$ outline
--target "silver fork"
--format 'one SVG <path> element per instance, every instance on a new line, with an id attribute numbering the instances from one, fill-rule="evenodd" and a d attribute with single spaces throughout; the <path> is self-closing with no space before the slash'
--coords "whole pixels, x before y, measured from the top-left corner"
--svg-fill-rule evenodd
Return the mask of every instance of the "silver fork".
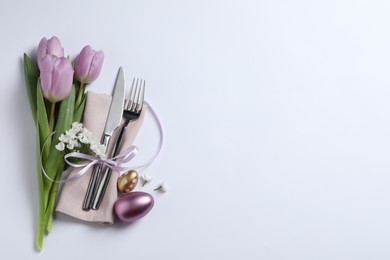
<path id="1" fill-rule="evenodd" d="M 113 149 L 113 158 L 119 153 L 124 133 L 125 133 L 129 123 L 138 119 L 142 111 L 143 104 L 144 100 L 145 86 L 145 80 L 137 78 L 136 80 L 134 77 L 131 88 L 124 107 L 123 113 L 123 117 L 125 120 L 123 125 L 118 136 Z M 92 209 L 97 210 L 102 202 L 111 174 L 111 169 L 107 168 L 105 173 L 102 177 L 93 202 Z"/>
<path id="2" fill-rule="evenodd" d="M 145 86 L 146 83 L 145 80 L 139 79 L 134 78 L 132 84 L 129 94 L 125 104 L 125 108 L 123 111 L 123 116 L 125 120 L 124 124 L 119 134 L 115 145 L 114 152 L 116 156 L 121 145 L 123 135 L 125 132 L 129 123 L 138 119 L 142 111 L 143 104 L 144 100 Z"/>

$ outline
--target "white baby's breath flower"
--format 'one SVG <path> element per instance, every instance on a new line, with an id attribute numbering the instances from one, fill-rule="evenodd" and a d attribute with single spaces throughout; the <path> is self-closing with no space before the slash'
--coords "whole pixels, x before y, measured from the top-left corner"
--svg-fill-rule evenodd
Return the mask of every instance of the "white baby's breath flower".
<path id="1" fill-rule="evenodd" d="M 105 147 L 103 145 L 99 144 L 98 143 L 97 148 L 95 152 L 99 157 L 104 158 L 105 158 Z"/>
<path id="2" fill-rule="evenodd" d="M 68 138 L 69 139 L 75 139 L 76 137 L 76 132 L 74 130 L 70 129 L 71 130 L 67 130 L 65 133 L 65 134 Z"/>
<path id="3" fill-rule="evenodd" d="M 105 158 L 105 146 L 93 140 L 90 140 L 90 148 L 93 153 L 102 158 Z"/>
<path id="4" fill-rule="evenodd" d="M 148 175 L 144 174 L 140 176 L 143 181 L 142 186 L 142 187 L 152 180 L 152 177 Z"/>
<path id="5" fill-rule="evenodd" d="M 60 139 L 58 140 L 64 143 L 67 143 L 69 139 L 66 135 L 63 134 L 62 133 L 58 139 Z"/>
<path id="6" fill-rule="evenodd" d="M 78 141 L 77 139 L 71 139 L 70 141 L 69 139 L 69 144 L 73 145 L 75 147 L 80 147 L 81 145 Z"/>
<path id="7" fill-rule="evenodd" d="M 90 139 L 84 134 L 82 133 L 83 132 L 79 133 L 77 137 L 78 137 L 78 139 L 81 143 L 88 144 L 90 143 Z"/>
<path id="8" fill-rule="evenodd" d="M 81 143 L 87 144 L 91 141 L 86 137 L 84 136 L 79 139 Z"/>
<path id="9" fill-rule="evenodd" d="M 105 158 L 105 155 L 103 151 L 99 150 L 96 150 L 92 152 L 97 156 L 101 158 Z"/>
<path id="10" fill-rule="evenodd" d="M 97 156 L 103 159 L 107 158 L 106 157 L 106 154 L 102 152 L 100 152 L 96 153 Z"/>
<path id="11" fill-rule="evenodd" d="M 55 148 L 59 151 L 63 151 L 65 148 L 65 144 L 62 142 L 58 143 L 56 146 L 55 144 Z"/>
<path id="12" fill-rule="evenodd" d="M 84 127 L 82 123 L 74 122 L 71 128 L 67 130 L 64 134 L 61 134 L 59 138 L 60 143 L 55 146 L 63 150 L 66 148 L 69 150 L 74 150 L 83 146 L 84 145 L 88 145 L 91 153 L 102 158 L 106 158 L 105 151 L 105 146 L 99 143 L 94 140 L 93 135 L 88 129 Z M 77 149 L 78 152 L 81 149 Z"/>
<path id="13" fill-rule="evenodd" d="M 93 141 L 91 141 L 90 144 L 90 149 L 91 151 L 95 151 L 97 148 L 97 143 L 96 143 Z"/>
<path id="14" fill-rule="evenodd" d="M 167 192 L 168 188 L 165 182 L 163 182 L 160 184 L 161 185 L 154 189 L 156 192 L 157 190 L 161 192 Z"/>
<path id="15" fill-rule="evenodd" d="M 91 132 L 86 128 L 82 128 L 84 129 L 80 132 L 89 138 L 92 138 L 92 132 Z"/>
<path id="16" fill-rule="evenodd" d="M 72 125 L 72 129 L 74 129 L 74 131 L 80 132 L 83 128 L 83 124 L 78 122 L 73 122 Z"/>

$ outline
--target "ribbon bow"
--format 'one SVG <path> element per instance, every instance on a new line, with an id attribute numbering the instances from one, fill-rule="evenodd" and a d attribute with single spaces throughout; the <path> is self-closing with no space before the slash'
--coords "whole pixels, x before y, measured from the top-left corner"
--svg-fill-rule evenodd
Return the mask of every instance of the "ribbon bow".
<path id="1" fill-rule="evenodd" d="M 72 176 L 64 180 L 57 181 L 50 178 L 42 167 L 42 170 L 45 176 L 50 180 L 54 182 L 66 182 L 74 180 L 79 178 L 85 174 L 88 170 L 96 164 L 100 164 L 102 167 L 104 166 L 108 167 L 113 170 L 118 171 L 125 171 L 131 169 L 135 167 L 127 167 L 123 165 L 133 159 L 138 152 L 139 151 L 137 147 L 133 145 L 119 153 L 117 156 L 110 158 L 100 158 L 100 157 L 76 152 L 72 152 L 65 155 L 64 159 L 68 165 L 74 168 L 83 168 Z M 88 162 L 74 163 L 70 162 L 70 158 L 82 159 Z"/>

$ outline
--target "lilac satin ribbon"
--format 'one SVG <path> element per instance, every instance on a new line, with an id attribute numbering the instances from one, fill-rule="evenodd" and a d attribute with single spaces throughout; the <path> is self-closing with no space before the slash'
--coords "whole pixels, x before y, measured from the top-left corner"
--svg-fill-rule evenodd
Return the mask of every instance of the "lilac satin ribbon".
<path id="1" fill-rule="evenodd" d="M 42 149 L 41 154 L 41 168 L 43 173 L 46 178 L 53 182 L 63 183 L 71 181 L 79 178 L 85 174 L 88 170 L 96 164 L 101 164 L 102 166 L 106 166 L 116 171 L 126 171 L 132 169 L 139 170 L 143 170 L 147 168 L 156 158 L 160 152 L 162 148 L 163 142 L 163 129 L 162 124 L 157 114 L 148 102 L 144 101 L 144 102 L 152 116 L 157 125 L 159 133 L 159 143 L 157 148 L 155 152 L 151 158 L 145 163 L 140 165 L 134 166 L 122 166 L 126 163 L 133 159 L 138 152 L 139 151 L 137 147 L 133 145 L 119 153 L 118 155 L 112 158 L 101 158 L 99 157 L 81 153 L 73 152 L 65 155 L 64 159 L 70 167 L 63 173 L 69 174 L 71 167 L 76 168 L 83 168 L 78 172 L 72 176 L 63 180 L 58 181 L 54 180 L 48 176 L 42 164 L 42 156 L 43 150 L 46 145 L 48 140 L 56 133 L 52 132 L 45 142 Z M 68 159 L 73 158 L 83 159 L 89 162 L 79 163 L 71 163 Z"/>
<path id="2" fill-rule="evenodd" d="M 131 146 L 124 150 L 116 156 L 112 158 L 101 158 L 97 156 L 93 156 L 86 154 L 74 152 L 64 155 L 64 159 L 68 165 L 74 168 L 83 168 L 72 176 L 63 181 L 64 182 L 70 181 L 79 178 L 83 175 L 92 167 L 96 164 L 100 164 L 102 167 L 106 166 L 110 168 L 115 171 L 126 171 L 131 169 L 134 167 L 126 167 L 122 165 L 128 162 L 135 157 L 138 152 L 138 148 L 135 146 Z M 74 158 L 83 159 L 89 161 L 89 163 L 73 163 L 67 159 L 70 158 Z"/>
<path id="3" fill-rule="evenodd" d="M 85 174 L 88 170 L 96 164 L 100 164 L 101 166 L 105 166 L 110 168 L 116 171 L 126 171 L 134 168 L 129 166 L 126 167 L 122 165 L 132 160 L 139 151 L 137 147 L 133 145 L 119 153 L 118 155 L 112 158 L 99 158 L 101 157 L 75 152 L 69 153 L 64 156 L 64 159 L 68 165 L 74 168 L 83 168 L 72 176 L 64 180 L 56 181 L 49 177 L 44 168 L 41 161 L 41 168 L 43 173 L 46 178 L 53 182 L 62 183 L 68 182 L 79 178 Z M 88 162 L 73 163 L 69 160 L 71 158 L 82 159 Z M 45 142 L 43 147 L 45 147 L 47 140 L 56 133 L 54 131 L 48 138 Z M 73 168 L 69 168 L 64 172 L 69 174 L 68 170 Z M 42 160 L 42 153 L 41 158 Z"/>
<path id="4" fill-rule="evenodd" d="M 161 122 L 157 114 L 150 104 L 146 101 L 144 101 L 144 103 L 147 107 L 148 108 L 147 111 L 150 112 L 154 120 L 157 125 L 159 134 L 159 141 L 158 146 L 154 154 L 153 155 L 146 163 L 132 167 L 135 170 L 144 170 L 151 165 L 151 164 L 157 157 L 162 149 L 164 136 L 162 123 Z"/>

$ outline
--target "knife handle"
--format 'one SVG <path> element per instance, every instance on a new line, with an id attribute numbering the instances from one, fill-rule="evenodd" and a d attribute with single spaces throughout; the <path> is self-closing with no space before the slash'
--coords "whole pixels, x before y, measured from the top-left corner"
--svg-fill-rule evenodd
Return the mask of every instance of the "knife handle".
<path id="1" fill-rule="evenodd" d="M 96 190 L 96 195 L 91 208 L 94 210 L 98 210 L 103 199 L 111 176 L 112 171 L 111 169 L 107 167 L 106 170 L 102 176 L 100 183 L 97 189 Z"/>
<path id="2" fill-rule="evenodd" d="M 101 172 L 101 166 L 99 165 L 95 165 L 93 169 L 93 170 L 88 186 L 82 209 L 86 211 L 90 210 L 92 202 L 92 197 L 95 192 L 95 190 L 100 172 Z"/>
<path id="3" fill-rule="evenodd" d="M 107 168 L 103 175 L 101 179 L 98 188 L 94 191 L 96 192 L 94 198 L 92 205 L 92 209 L 97 210 L 98 210 L 103 199 L 105 194 L 106 189 L 108 185 L 111 175 L 112 170 L 111 169 L 107 167 Z M 115 144 L 113 151 L 113 157 L 114 157 L 119 154 L 121 143 L 122 143 L 122 139 L 127 127 L 128 121 L 121 129 L 116 141 Z"/>

